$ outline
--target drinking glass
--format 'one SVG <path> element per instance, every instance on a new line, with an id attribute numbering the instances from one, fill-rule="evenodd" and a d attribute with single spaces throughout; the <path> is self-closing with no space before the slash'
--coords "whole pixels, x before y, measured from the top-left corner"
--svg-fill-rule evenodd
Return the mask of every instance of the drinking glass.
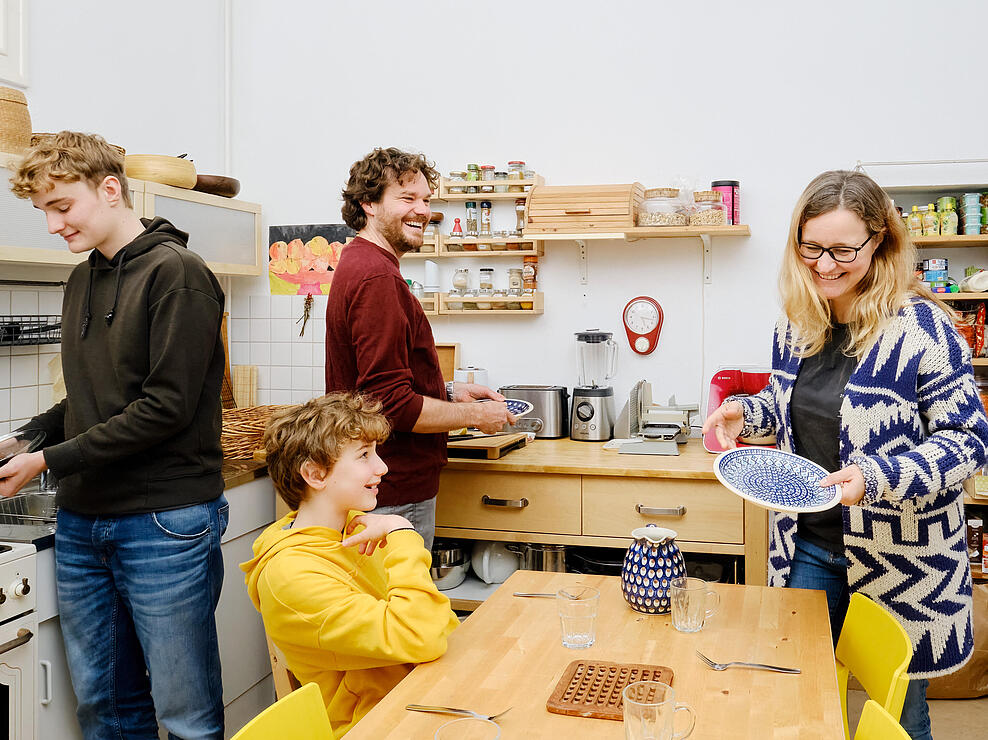
<path id="1" fill-rule="evenodd" d="M 675 691 L 665 683 L 653 681 L 640 681 L 628 685 L 623 691 L 623 720 L 626 740 L 679 740 L 687 737 L 692 733 L 695 723 L 695 713 L 689 705 L 675 702 Z M 675 716 L 679 713 L 687 713 L 689 722 L 688 728 L 682 733 L 675 733 Z"/>
<path id="2" fill-rule="evenodd" d="M 595 626 L 599 601 L 599 590 L 591 587 L 575 586 L 557 591 L 556 598 L 561 627 L 562 645 L 568 648 L 587 648 L 595 643 Z"/>
<path id="3" fill-rule="evenodd" d="M 499 740 L 501 733 L 500 727 L 495 722 L 482 718 L 464 717 L 446 722 L 437 729 L 434 734 L 434 740 Z"/>
<path id="4" fill-rule="evenodd" d="M 672 580 L 670 584 L 670 594 L 672 605 L 673 626 L 680 632 L 698 632 L 703 628 L 705 621 L 713 615 L 719 603 L 719 595 L 715 592 L 708 589 L 708 584 L 701 579 L 690 577 L 679 577 Z"/>

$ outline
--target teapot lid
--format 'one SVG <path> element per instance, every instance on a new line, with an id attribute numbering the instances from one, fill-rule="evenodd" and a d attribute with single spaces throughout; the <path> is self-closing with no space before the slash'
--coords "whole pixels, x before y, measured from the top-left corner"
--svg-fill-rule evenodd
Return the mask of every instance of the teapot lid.
<path id="1" fill-rule="evenodd" d="M 666 528 L 662 528 L 655 525 L 647 525 L 647 526 L 634 529 L 631 534 L 634 539 L 638 540 L 645 539 L 654 544 L 662 544 L 675 539 L 677 535 L 675 531 Z"/>

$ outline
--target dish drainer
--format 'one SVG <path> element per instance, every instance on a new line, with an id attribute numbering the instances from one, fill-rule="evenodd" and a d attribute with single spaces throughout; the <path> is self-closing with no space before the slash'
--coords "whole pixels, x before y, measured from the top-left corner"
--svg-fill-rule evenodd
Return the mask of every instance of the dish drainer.
<path id="1" fill-rule="evenodd" d="M 0 315 L 0 346 L 40 345 L 45 344 L 59 344 L 61 340 L 62 315 Z"/>

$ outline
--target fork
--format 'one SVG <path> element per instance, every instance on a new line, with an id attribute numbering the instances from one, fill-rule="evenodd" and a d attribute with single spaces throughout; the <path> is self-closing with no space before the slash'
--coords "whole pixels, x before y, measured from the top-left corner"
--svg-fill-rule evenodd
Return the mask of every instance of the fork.
<path id="1" fill-rule="evenodd" d="M 797 668 L 789 668 L 757 663 L 736 661 L 724 663 L 719 663 L 710 659 L 698 651 L 695 651 L 696 655 L 710 668 L 717 671 L 722 671 L 733 666 L 738 666 L 778 672 L 790 674 L 799 674 L 802 672 Z"/>
<path id="2" fill-rule="evenodd" d="M 470 717 L 492 721 L 495 721 L 510 711 L 511 707 L 497 714 L 491 715 L 485 715 L 471 710 L 439 706 L 411 704 L 405 706 L 405 710 L 424 712 L 447 714 Z"/>

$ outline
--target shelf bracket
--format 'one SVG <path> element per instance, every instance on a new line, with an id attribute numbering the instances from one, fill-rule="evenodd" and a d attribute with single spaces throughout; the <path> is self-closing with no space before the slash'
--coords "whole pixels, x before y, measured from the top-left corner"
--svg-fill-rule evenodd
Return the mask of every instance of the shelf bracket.
<path id="1" fill-rule="evenodd" d="M 586 241 L 579 238 L 576 242 L 580 251 L 580 261 L 579 265 L 580 281 L 581 285 L 588 285 L 588 267 L 587 248 Z"/>
<path id="2" fill-rule="evenodd" d="M 711 239 L 710 234 L 699 234 L 702 243 L 703 255 L 703 279 L 705 284 L 711 284 L 712 280 L 712 262 Z"/>

